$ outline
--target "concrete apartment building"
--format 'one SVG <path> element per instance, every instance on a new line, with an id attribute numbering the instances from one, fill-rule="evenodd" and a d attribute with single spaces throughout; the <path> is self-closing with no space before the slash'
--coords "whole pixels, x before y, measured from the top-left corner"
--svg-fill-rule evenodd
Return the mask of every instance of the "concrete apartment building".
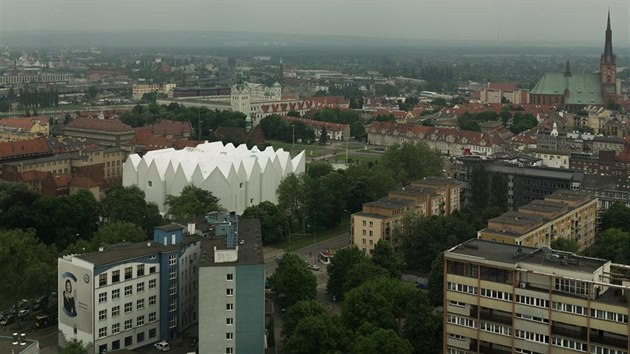
<path id="1" fill-rule="evenodd" d="M 230 354 L 237 353 L 262 354 L 265 350 L 265 301 L 264 296 L 265 276 L 264 259 L 262 251 L 262 239 L 259 219 L 238 218 L 234 213 L 215 213 L 208 215 L 207 222 L 213 226 L 214 234 L 202 241 L 202 252 L 199 271 L 199 353 L 210 354 Z"/>
<path id="2" fill-rule="evenodd" d="M 379 240 L 383 239 L 393 244 L 397 241 L 393 239 L 395 227 L 399 225 L 405 214 L 412 213 L 426 216 L 441 215 L 447 215 L 460 208 L 460 194 L 463 187 L 453 179 L 438 177 L 428 177 L 422 180 L 414 181 L 402 189 L 389 192 L 387 197 L 375 201 L 364 203 L 361 212 L 354 213 L 351 218 L 351 226 L 350 235 L 352 244 L 369 254 Z"/>
<path id="3" fill-rule="evenodd" d="M 200 256 L 200 236 L 185 236 L 181 227 L 168 225 L 155 228 L 153 241 L 132 244 L 122 243 L 102 248 L 95 252 L 78 255 L 70 255 L 58 259 L 58 282 L 59 346 L 64 347 L 69 340 L 76 339 L 87 345 L 88 353 L 101 353 L 123 349 L 133 349 L 161 340 L 174 340 L 184 330 L 197 322 L 197 274 Z"/>
<path id="4" fill-rule="evenodd" d="M 444 271 L 444 328 L 443 353 L 452 354 L 486 353 L 507 354 L 511 353 L 546 354 L 594 353 L 627 354 L 630 350 L 628 339 L 629 329 L 628 325 L 630 280 L 627 275 L 630 266 L 614 264 L 607 260 L 585 257 L 570 253 L 552 250 L 546 247 L 536 248 L 472 239 L 445 251 Z"/>
<path id="5" fill-rule="evenodd" d="M 478 232 L 478 238 L 489 241 L 533 247 L 549 246 L 553 240 L 563 238 L 577 241 L 581 251 L 594 244 L 597 227 L 597 211 L 598 199 L 591 197 L 588 192 L 559 190 L 541 200 L 536 200 L 518 208 L 518 211 L 509 211 L 497 217 L 488 220 L 488 227 Z"/>

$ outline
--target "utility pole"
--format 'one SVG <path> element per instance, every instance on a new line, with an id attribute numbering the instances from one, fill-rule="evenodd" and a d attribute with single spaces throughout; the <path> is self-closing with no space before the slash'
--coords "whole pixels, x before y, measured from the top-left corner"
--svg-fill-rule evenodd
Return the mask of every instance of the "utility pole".
<path id="1" fill-rule="evenodd" d="M 292 124 L 292 150 L 291 152 L 294 156 L 295 152 L 295 124 Z"/>
<path id="2" fill-rule="evenodd" d="M 198 114 L 199 131 L 198 134 L 198 140 L 201 141 L 202 124 L 200 117 L 200 111 L 199 109 Z"/>
<path id="3" fill-rule="evenodd" d="M 349 146 L 349 137 L 346 137 L 346 157 L 345 161 L 347 165 L 348 164 L 349 158 L 349 150 L 348 152 Z"/>

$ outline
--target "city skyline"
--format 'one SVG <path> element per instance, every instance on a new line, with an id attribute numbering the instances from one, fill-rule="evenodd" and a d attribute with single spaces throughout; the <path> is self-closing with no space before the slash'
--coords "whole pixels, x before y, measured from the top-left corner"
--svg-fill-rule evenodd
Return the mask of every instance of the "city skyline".
<path id="1" fill-rule="evenodd" d="M 174 3 L 160 0 L 150 2 L 143 0 L 98 2 L 94 0 L 80 1 L 67 0 L 43 1 L 28 0 L 24 1 L 2 0 L 0 4 L 0 42 L 3 33 L 17 31 L 79 32 L 84 33 L 100 32 L 189 31 L 212 31 L 290 34 L 332 35 L 453 42 L 548 43 L 596 46 L 602 42 L 606 16 L 609 8 L 614 35 L 613 40 L 616 47 L 627 48 L 630 30 L 628 23 L 630 8 L 626 2 L 612 0 L 605 2 L 560 0 L 543 2 L 539 0 L 529 2 L 488 0 L 479 2 L 445 1 L 416 1 L 397 0 L 384 3 L 373 1 L 322 1 L 312 2 L 304 0 L 234 1 L 209 1 L 187 0 Z M 545 11 L 540 11 L 544 3 Z"/>

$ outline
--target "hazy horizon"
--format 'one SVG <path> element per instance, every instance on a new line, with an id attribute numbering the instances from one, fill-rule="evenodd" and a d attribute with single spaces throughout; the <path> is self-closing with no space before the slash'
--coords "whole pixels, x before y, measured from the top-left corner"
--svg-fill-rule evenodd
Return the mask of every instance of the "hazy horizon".
<path id="1" fill-rule="evenodd" d="M 555 44 L 603 46 L 607 12 L 610 7 L 614 46 L 627 49 L 630 35 L 628 23 L 630 8 L 628 1 L 532 0 L 526 2 L 517 0 L 484 0 L 480 1 L 450 0 L 393 0 L 385 2 L 370 0 L 322 0 L 318 1 L 298 0 L 182 0 L 178 1 L 152 0 L 0 0 L 0 39 L 15 32 L 48 35 L 71 33 L 84 34 L 98 33 L 189 32 L 236 32 L 244 34 L 340 36 L 414 41 L 447 42 Z"/>

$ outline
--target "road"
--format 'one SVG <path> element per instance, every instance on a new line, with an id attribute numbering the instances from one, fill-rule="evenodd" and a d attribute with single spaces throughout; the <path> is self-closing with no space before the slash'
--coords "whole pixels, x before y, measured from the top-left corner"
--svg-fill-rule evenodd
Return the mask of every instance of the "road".
<path id="1" fill-rule="evenodd" d="M 317 264 L 323 267 L 323 264 L 317 262 L 317 256 L 320 251 L 331 249 L 336 250 L 350 245 L 349 232 L 344 233 L 339 235 L 316 243 L 305 247 L 294 252 L 305 260 L 312 264 Z M 280 256 L 285 253 L 281 250 L 277 250 L 270 252 L 267 252 L 271 254 L 265 256 L 265 273 L 266 277 L 271 276 L 277 267 L 276 257 Z M 324 272 L 325 268 L 320 271 Z"/>

